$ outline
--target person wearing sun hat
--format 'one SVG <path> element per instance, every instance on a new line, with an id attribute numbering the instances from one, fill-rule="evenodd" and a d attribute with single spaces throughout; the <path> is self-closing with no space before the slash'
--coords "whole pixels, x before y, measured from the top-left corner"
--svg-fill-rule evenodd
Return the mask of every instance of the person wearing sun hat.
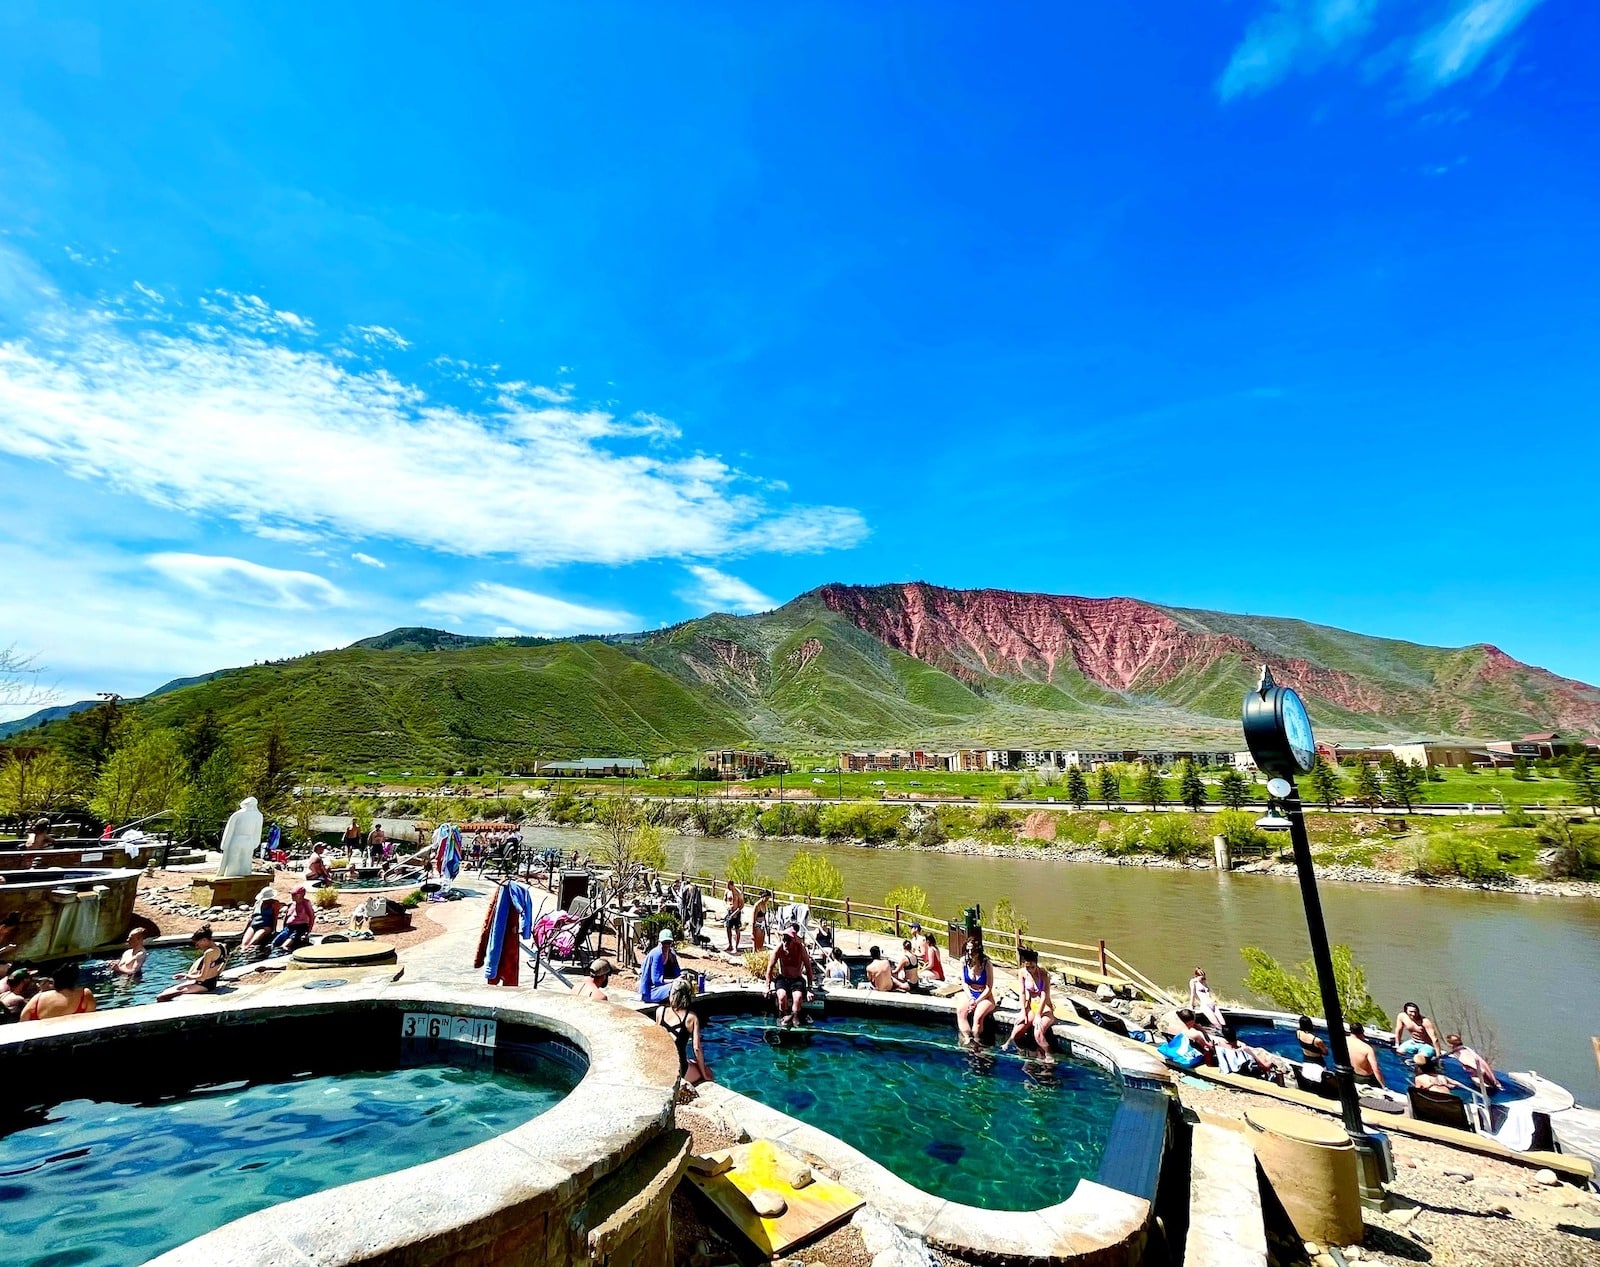
<path id="1" fill-rule="evenodd" d="M 267 885 L 258 892 L 249 922 L 240 942 L 240 951 L 247 950 L 261 942 L 270 942 L 277 931 L 277 921 L 283 904 L 272 886 Z"/>
<path id="2" fill-rule="evenodd" d="M 308 942 L 316 918 L 314 910 L 306 895 L 308 890 L 304 884 L 298 884 L 291 890 L 290 909 L 283 929 L 272 942 L 273 952 L 277 954 L 287 953 Z"/>
<path id="3" fill-rule="evenodd" d="M 650 1003 L 665 1003 L 670 995 L 672 984 L 681 974 L 681 968 L 674 949 L 675 937 L 670 928 L 662 928 L 659 934 L 658 945 L 647 954 L 642 966 L 639 991 L 641 1000 Z"/>

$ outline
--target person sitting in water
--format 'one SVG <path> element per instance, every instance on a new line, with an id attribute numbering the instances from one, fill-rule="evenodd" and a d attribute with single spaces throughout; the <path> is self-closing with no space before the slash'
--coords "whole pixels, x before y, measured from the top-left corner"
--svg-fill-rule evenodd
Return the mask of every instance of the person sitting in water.
<path id="1" fill-rule="evenodd" d="M 639 992 L 640 1000 L 649 1003 L 663 1003 L 668 1000 L 673 983 L 680 977 L 682 970 L 674 948 L 675 937 L 669 928 L 661 928 L 658 939 L 658 945 L 647 954 L 641 969 Z"/>
<path id="2" fill-rule="evenodd" d="M 305 876 L 308 883 L 319 886 L 332 884 L 334 878 L 325 856 L 325 845 L 319 842 L 314 845 L 312 854 L 308 860 Z"/>
<path id="3" fill-rule="evenodd" d="M 1419 1052 L 1412 1057 L 1412 1085 L 1416 1088 L 1427 1092 L 1453 1094 L 1455 1089 L 1468 1090 L 1464 1085 L 1445 1075 L 1441 1071 L 1438 1058 L 1427 1056 Z"/>
<path id="4" fill-rule="evenodd" d="M 921 971 L 925 972 L 929 978 L 942 983 L 945 979 L 945 975 L 935 933 L 928 932 L 924 936 L 919 958 Z"/>
<path id="5" fill-rule="evenodd" d="M 276 934 L 278 920 L 281 910 L 281 902 L 272 886 L 266 886 L 259 891 L 249 921 L 240 941 L 240 951 L 248 950 L 263 941 L 270 942 Z"/>
<path id="6" fill-rule="evenodd" d="M 961 962 L 961 981 L 966 991 L 957 1006 L 956 1016 L 959 1042 L 974 1046 L 982 1040 L 985 1025 L 997 1008 L 994 992 L 994 971 L 992 963 L 984 952 L 981 938 L 975 936 L 969 939 L 964 957 Z"/>
<path id="7" fill-rule="evenodd" d="M 895 962 L 894 969 L 896 979 L 903 983 L 907 990 L 914 990 L 918 984 L 920 964 L 910 940 L 903 940 L 901 953 Z"/>
<path id="8" fill-rule="evenodd" d="M 1206 970 L 1197 966 L 1194 970 L 1189 983 L 1189 1008 L 1212 1029 L 1220 1031 L 1225 1025 L 1223 1016 L 1209 988 Z"/>
<path id="9" fill-rule="evenodd" d="M 732 954 L 738 953 L 742 930 L 743 912 L 745 901 L 741 887 L 730 878 L 726 883 L 724 895 L 726 909 L 723 919 L 727 953 Z"/>
<path id="10" fill-rule="evenodd" d="M 125 979 L 136 979 L 141 976 L 149 953 L 145 946 L 145 929 L 136 927 L 130 930 L 127 936 L 127 947 L 117 961 L 111 965 L 111 973 Z"/>
<path id="11" fill-rule="evenodd" d="M 38 984 L 32 973 L 26 969 L 14 969 L 5 979 L 4 987 L 0 989 L 0 1023 L 16 1022 L 28 1000 L 38 993 Z"/>
<path id="12" fill-rule="evenodd" d="M 907 991 L 910 987 L 897 977 L 893 966 L 884 956 L 880 948 L 874 945 L 870 950 L 869 961 L 865 970 L 868 981 L 875 991 L 884 992 Z"/>
<path id="13" fill-rule="evenodd" d="M 96 1009 L 96 1001 L 88 988 L 78 982 L 78 966 L 74 963 L 64 963 L 53 969 L 47 985 L 42 984 L 38 993 L 28 1000 L 22 1009 L 19 1019 L 23 1021 L 41 1020 L 90 1013 Z"/>
<path id="14" fill-rule="evenodd" d="M 316 919 L 315 911 L 306 895 L 306 886 L 300 885 L 291 890 L 290 906 L 283 928 L 271 942 L 273 954 L 287 954 L 308 942 Z"/>
<path id="15" fill-rule="evenodd" d="M 841 948 L 834 946 L 830 952 L 826 968 L 825 979 L 830 985 L 835 982 L 848 986 L 852 980 L 849 964 Z"/>
<path id="16" fill-rule="evenodd" d="M 1406 1002 L 1396 1019 L 1393 1036 L 1395 1051 L 1402 1056 L 1413 1056 L 1420 1054 L 1430 1057 L 1437 1056 L 1443 1046 L 1436 1027 L 1431 1019 L 1424 1016 L 1419 1006 L 1414 1002 Z"/>
<path id="17" fill-rule="evenodd" d="M 673 983 L 668 1000 L 658 1009 L 656 1020 L 672 1037 L 677 1048 L 679 1060 L 679 1078 L 690 1086 L 714 1080 L 703 1055 L 700 1019 L 692 1009 L 695 994 L 694 983 L 684 976 Z"/>
<path id="18" fill-rule="evenodd" d="M 802 1022 L 802 1010 L 816 973 L 816 968 L 801 937 L 799 923 L 791 921 L 784 928 L 770 956 L 766 972 L 766 994 L 775 998 L 780 1024 L 791 1027 Z"/>
<path id="19" fill-rule="evenodd" d="M 166 1001 L 184 995 L 214 992 L 218 987 L 225 957 L 223 950 L 216 944 L 211 926 L 205 923 L 191 935 L 190 944 L 199 955 L 187 970 L 174 976 L 176 984 L 157 995 L 157 1001 Z"/>
<path id="20" fill-rule="evenodd" d="M 604 957 L 597 957 L 590 963 L 587 978 L 573 987 L 573 992 L 581 997 L 598 1002 L 610 1002 L 606 990 L 609 980 L 614 971 L 612 963 Z"/>
<path id="21" fill-rule="evenodd" d="M 1050 1031 L 1055 1021 L 1049 975 L 1039 966 L 1037 950 L 1023 946 L 1018 952 L 1020 962 L 1019 993 L 1022 1000 L 1022 1012 L 1004 1046 L 1011 1047 L 1025 1034 L 1029 1034 L 1044 1059 L 1053 1060 L 1049 1042 Z"/>
<path id="22" fill-rule="evenodd" d="M 1298 1019 L 1296 1037 L 1301 1049 L 1304 1060 L 1311 1063 L 1321 1063 L 1328 1052 L 1327 1044 L 1317 1032 L 1311 1018 L 1302 1014 Z"/>
<path id="23" fill-rule="evenodd" d="M 1471 1077 L 1486 1091 L 1495 1092 L 1502 1090 L 1501 1083 L 1487 1060 L 1474 1050 L 1464 1045 L 1461 1036 L 1455 1033 L 1449 1033 L 1445 1039 L 1448 1054 L 1460 1063 Z"/>
<path id="24" fill-rule="evenodd" d="M 34 823 L 22 848 L 30 850 L 54 848 L 55 840 L 50 829 L 50 821 L 46 818 L 39 818 Z"/>
<path id="25" fill-rule="evenodd" d="M 1367 1042 L 1364 1026 L 1360 1022 L 1349 1024 L 1348 1048 L 1354 1080 L 1357 1086 L 1386 1088 L 1374 1048 Z"/>
<path id="26" fill-rule="evenodd" d="M 1212 1033 L 1199 1023 L 1199 1019 L 1191 1008 L 1178 1008 L 1175 1014 L 1179 1025 L 1178 1032 L 1201 1057 L 1205 1064 L 1216 1064 L 1215 1045 Z"/>

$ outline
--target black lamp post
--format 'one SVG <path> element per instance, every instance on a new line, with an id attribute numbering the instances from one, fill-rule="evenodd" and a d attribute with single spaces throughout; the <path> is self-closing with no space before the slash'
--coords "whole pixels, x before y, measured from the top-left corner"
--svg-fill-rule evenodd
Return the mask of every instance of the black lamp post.
<path id="1" fill-rule="evenodd" d="M 1246 743 L 1260 770 L 1269 776 L 1268 791 L 1286 819 L 1292 843 L 1315 969 L 1317 975 L 1342 1109 L 1343 1122 L 1356 1151 L 1361 1200 L 1367 1207 L 1381 1207 L 1384 1200 L 1383 1183 L 1386 1178 L 1376 1141 L 1365 1129 L 1351 1065 L 1345 1027 L 1303 812 L 1295 777 L 1312 769 L 1316 758 L 1314 734 L 1304 705 L 1295 690 L 1275 684 L 1269 668 L 1263 664 L 1259 685 L 1243 697 L 1242 722 Z"/>

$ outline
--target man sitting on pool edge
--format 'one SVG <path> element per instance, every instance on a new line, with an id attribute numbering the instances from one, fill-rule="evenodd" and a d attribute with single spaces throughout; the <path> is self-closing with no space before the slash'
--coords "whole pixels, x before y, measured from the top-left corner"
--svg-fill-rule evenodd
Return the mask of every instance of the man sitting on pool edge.
<path id="1" fill-rule="evenodd" d="M 792 920 L 784 926 L 779 940 L 770 955 L 766 973 L 766 994 L 775 995 L 780 1024 L 787 1028 L 802 1023 L 802 1012 L 816 969 L 801 937 L 799 923 Z"/>

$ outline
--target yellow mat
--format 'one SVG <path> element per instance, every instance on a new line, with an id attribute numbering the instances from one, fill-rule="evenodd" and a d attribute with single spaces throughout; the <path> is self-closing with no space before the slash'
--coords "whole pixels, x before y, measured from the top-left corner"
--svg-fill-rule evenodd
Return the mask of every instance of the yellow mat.
<path id="1" fill-rule="evenodd" d="M 770 1141 L 757 1140 L 732 1150 L 733 1168 L 720 1175 L 708 1176 L 689 1171 L 686 1177 L 767 1257 L 777 1257 L 843 1222 L 865 1202 L 851 1190 L 818 1176 L 807 1186 L 795 1190 L 779 1176 L 790 1156 Z M 756 1214 L 747 1197 L 758 1189 L 769 1189 L 785 1199 L 788 1208 L 777 1218 L 764 1218 Z"/>

